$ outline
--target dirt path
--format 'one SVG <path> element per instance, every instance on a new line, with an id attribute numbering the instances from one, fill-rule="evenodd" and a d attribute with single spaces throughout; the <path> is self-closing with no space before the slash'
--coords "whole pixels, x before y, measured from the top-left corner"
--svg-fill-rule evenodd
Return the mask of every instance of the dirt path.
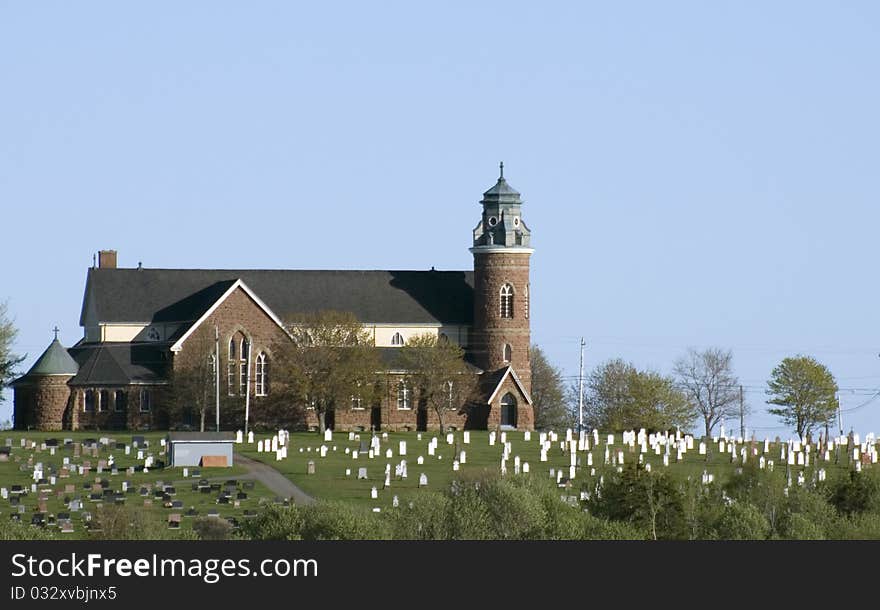
<path id="1" fill-rule="evenodd" d="M 239 478 L 251 477 L 259 481 L 274 493 L 283 498 L 289 498 L 296 504 L 312 504 L 316 501 L 272 467 L 246 457 L 235 452 L 234 457 L 234 463 L 247 469 L 248 475 Z"/>

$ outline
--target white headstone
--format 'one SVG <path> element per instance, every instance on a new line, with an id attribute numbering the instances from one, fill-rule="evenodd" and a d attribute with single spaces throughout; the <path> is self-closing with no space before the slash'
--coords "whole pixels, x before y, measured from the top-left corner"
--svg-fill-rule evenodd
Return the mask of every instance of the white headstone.
<path id="1" fill-rule="evenodd" d="M 399 450 L 398 452 L 400 456 L 405 456 L 407 448 L 406 441 L 400 441 L 399 444 Z"/>
<path id="2" fill-rule="evenodd" d="M 371 488 L 371 499 L 376 499 L 378 498 L 378 494 L 377 489 L 375 486 Z"/>
<path id="3" fill-rule="evenodd" d="M 421 465 L 424 464 L 424 457 L 422 456 L 418 456 L 417 460 L 417 464 Z"/>
<path id="4" fill-rule="evenodd" d="M 328 428 L 326 428 L 324 432 L 324 441 L 327 442 L 332 442 L 332 438 L 333 432 L 332 434 L 332 429 Z"/>
<path id="5" fill-rule="evenodd" d="M 419 487 L 423 487 L 428 485 L 428 479 L 426 474 L 425 473 L 421 473 L 419 479 Z"/>
<path id="6" fill-rule="evenodd" d="M 249 431 L 247 436 L 247 440 L 248 444 L 253 444 L 254 442 L 254 435 L 253 431 Z"/>

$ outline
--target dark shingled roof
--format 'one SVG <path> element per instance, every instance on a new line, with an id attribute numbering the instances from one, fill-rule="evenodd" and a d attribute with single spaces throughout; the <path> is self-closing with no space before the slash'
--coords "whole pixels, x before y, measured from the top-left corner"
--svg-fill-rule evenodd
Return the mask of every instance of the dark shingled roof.
<path id="1" fill-rule="evenodd" d="M 160 383 L 165 381 L 164 372 L 166 368 L 168 344 L 99 343 L 101 344 L 83 344 L 70 348 L 69 352 L 79 365 L 79 372 L 70 381 L 70 385 L 102 385 L 106 386 L 123 385 L 134 383 Z"/>
<path id="2" fill-rule="evenodd" d="M 496 184 L 484 193 L 484 198 L 487 199 L 519 199 L 520 193 L 511 187 L 503 177 L 498 179 Z"/>
<path id="3" fill-rule="evenodd" d="M 359 271 L 147 269 L 91 268 L 88 274 L 80 324 L 84 324 L 87 308 L 92 307 L 101 322 L 135 322 L 184 321 L 197 319 L 239 278 L 280 317 L 329 309 L 352 312 L 363 323 L 428 323 L 471 324 L 473 316 L 473 273 L 468 271 Z"/>

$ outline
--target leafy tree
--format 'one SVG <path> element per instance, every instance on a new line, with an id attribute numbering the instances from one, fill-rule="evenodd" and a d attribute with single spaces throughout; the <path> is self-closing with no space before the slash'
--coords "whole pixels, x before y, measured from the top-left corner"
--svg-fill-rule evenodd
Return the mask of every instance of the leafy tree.
<path id="1" fill-rule="evenodd" d="M 787 357 L 772 371 L 766 394 L 772 397 L 768 403 L 779 407 L 768 409 L 770 413 L 779 417 L 785 424 L 794 426 L 795 430 L 799 437 L 804 438 L 811 433 L 814 426 L 825 423 L 832 419 L 838 407 L 836 395 L 838 388 L 833 376 L 826 367 L 811 357 L 805 356 Z"/>
<path id="2" fill-rule="evenodd" d="M 880 507 L 880 477 L 870 471 L 856 472 L 851 470 L 847 476 L 839 477 L 835 482 L 831 491 L 830 501 L 837 509 L 840 514 L 851 515 L 870 511 L 875 513 Z"/>
<path id="3" fill-rule="evenodd" d="M 17 331 L 12 322 L 7 316 L 7 307 L 6 303 L 0 303 L 0 402 L 4 401 L 3 390 L 18 374 L 17 367 L 27 356 L 17 356 L 12 353 L 12 345 L 17 335 Z"/>
<path id="4" fill-rule="evenodd" d="M 661 472 L 647 472 L 641 464 L 624 467 L 622 472 L 609 473 L 599 491 L 591 496 L 590 505 L 596 515 L 616 521 L 627 522 L 645 531 L 650 539 L 678 539 L 686 536 L 686 524 L 682 490 L 669 475 Z"/>
<path id="5" fill-rule="evenodd" d="M 535 428 L 540 429 L 559 430 L 572 426 L 573 422 L 572 414 L 566 404 L 566 398 L 561 371 L 548 361 L 542 349 L 536 345 L 532 345 L 530 350 L 531 378 L 532 385 L 531 392 L 535 421 Z"/>
<path id="6" fill-rule="evenodd" d="M 711 348 L 701 351 L 690 349 L 685 356 L 676 361 L 674 368 L 675 374 L 689 401 L 703 419 L 706 436 L 711 436 L 713 428 L 723 421 L 739 415 L 739 381 L 732 371 L 732 353 L 718 348 Z"/>
<path id="7" fill-rule="evenodd" d="M 213 329 L 203 326 L 197 330 L 187 339 L 184 350 L 176 357 L 170 372 L 170 382 L 165 391 L 167 397 L 163 402 L 167 405 L 171 422 L 181 422 L 193 415 L 198 415 L 200 431 L 205 431 L 207 413 L 216 407 L 215 385 L 216 381 L 215 367 L 217 363 L 216 346 Z"/>
<path id="8" fill-rule="evenodd" d="M 649 430 L 666 430 L 677 428 L 688 429 L 693 421 L 693 411 L 682 392 L 676 389 L 674 380 L 652 371 L 640 371 L 631 364 L 619 359 L 614 359 L 599 365 L 589 376 L 585 390 L 585 418 L 592 427 L 605 430 L 621 430 L 645 428 Z"/>
<path id="9" fill-rule="evenodd" d="M 464 349 L 452 343 L 440 341 L 433 335 L 427 333 L 410 338 L 400 352 L 399 362 L 402 369 L 406 371 L 405 378 L 410 386 L 418 390 L 420 399 L 437 414 L 441 434 L 445 433 L 445 420 L 448 413 L 460 410 L 472 396 L 476 387 L 476 377 L 469 370 L 464 358 Z"/>
<path id="10" fill-rule="evenodd" d="M 284 399 L 307 408 L 314 408 L 321 432 L 325 431 L 328 412 L 348 406 L 355 395 L 368 404 L 372 402 L 377 374 L 381 367 L 373 339 L 353 314 L 346 312 L 322 311 L 317 313 L 303 314 L 287 321 L 286 325 L 293 340 L 278 344 L 273 350 L 275 357 L 273 392 L 280 394 L 276 399 Z"/>

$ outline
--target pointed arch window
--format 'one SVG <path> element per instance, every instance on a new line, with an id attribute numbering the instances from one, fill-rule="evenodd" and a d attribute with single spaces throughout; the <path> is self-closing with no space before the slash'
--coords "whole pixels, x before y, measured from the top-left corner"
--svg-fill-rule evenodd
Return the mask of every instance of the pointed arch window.
<path id="1" fill-rule="evenodd" d="M 397 408 L 400 410 L 407 410 L 411 409 L 411 391 L 406 380 L 402 380 L 398 383 L 397 390 Z"/>
<path id="2" fill-rule="evenodd" d="M 268 393 L 268 370 L 266 354 L 262 352 L 256 357 L 255 364 L 255 392 L 256 396 L 266 396 Z"/>
<path id="3" fill-rule="evenodd" d="M 391 340 L 391 346 L 403 346 L 405 342 L 400 332 L 395 332 Z"/>
<path id="4" fill-rule="evenodd" d="M 512 359 L 512 346 L 509 344 L 505 344 L 503 347 L 503 361 L 509 363 Z"/>
<path id="5" fill-rule="evenodd" d="M 146 389 L 142 389 L 140 393 L 140 412 L 150 412 L 152 408 L 152 396 L 150 391 Z"/>
<path id="6" fill-rule="evenodd" d="M 233 396 L 235 392 L 236 354 L 235 339 L 234 337 L 229 340 L 228 351 L 227 376 L 227 391 L 229 396 Z"/>
<path id="7" fill-rule="evenodd" d="M 501 289 L 500 294 L 500 318 L 513 318 L 514 310 L 513 298 L 514 294 L 513 288 L 511 284 L 504 284 Z"/>
<path id="8" fill-rule="evenodd" d="M 248 341 L 244 338 L 241 339 L 239 375 L 239 395 L 245 395 L 247 391 L 248 373 L 249 345 Z"/>
<path id="9" fill-rule="evenodd" d="M 108 390 L 100 390 L 98 397 L 98 411 L 103 412 L 108 410 L 110 402 L 110 394 Z"/>

